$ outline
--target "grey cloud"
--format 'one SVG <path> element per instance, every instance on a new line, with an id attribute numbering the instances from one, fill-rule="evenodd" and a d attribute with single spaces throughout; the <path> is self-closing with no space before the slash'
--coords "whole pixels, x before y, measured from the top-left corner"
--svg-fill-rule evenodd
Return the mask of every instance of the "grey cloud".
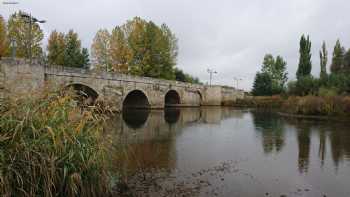
<path id="1" fill-rule="evenodd" d="M 178 59 L 178 66 L 191 74 L 199 77 L 204 82 L 208 81 L 209 76 L 206 70 L 209 66 L 219 72 L 214 77 L 214 83 L 233 85 L 233 77 L 240 77 L 245 79 L 240 83 L 240 87 L 249 90 L 252 84 L 255 73 L 259 70 L 263 57 L 267 53 L 284 56 L 288 64 L 289 78 L 294 79 L 298 61 L 298 45 L 301 34 L 310 34 L 313 46 L 312 50 L 313 56 L 313 74 L 318 77 L 319 69 L 318 51 L 324 39 L 327 43 L 330 56 L 336 39 L 340 38 L 344 45 L 350 47 L 350 22 L 349 1 L 345 0 L 249 0 L 194 0 L 190 1 L 186 0 L 98 0 L 62 0 L 58 1 L 48 0 L 18 0 L 21 4 L 14 6 L 0 5 L 0 13 L 6 17 L 18 9 L 29 11 L 34 15 L 49 21 L 43 27 L 47 34 L 54 29 L 61 31 L 67 31 L 72 28 L 78 32 L 85 47 L 90 47 L 95 32 L 100 28 L 112 29 L 116 25 L 121 24 L 135 16 L 139 16 L 159 23 L 166 23 L 172 29 L 179 39 L 180 53 Z"/>

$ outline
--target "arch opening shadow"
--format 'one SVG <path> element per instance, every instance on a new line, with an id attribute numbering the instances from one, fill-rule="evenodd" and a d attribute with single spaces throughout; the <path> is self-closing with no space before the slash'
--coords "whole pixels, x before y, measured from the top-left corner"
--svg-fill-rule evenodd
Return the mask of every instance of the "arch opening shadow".
<path id="1" fill-rule="evenodd" d="M 165 107 L 175 107 L 180 105 L 180 97 L 176 90 L 170 90 L 170 92 L 169 90 L 165 96 Z"/>
<path id="2" fill-rule="evenodd" d="M 78 84 L 78 83 L 76 84 L 71 84 L 67 86 L 66 86 L 65 90 L 72 90 L 76 95 L 76 99 L 80 105 L 93 105 L 97 99 L 99 95 L 98 94 L 94 89 L 88 86 L 82 84 Z"/>
<path id="3" fill-rule="evenodd" d="M 130 108 L 132 109 L 124 110 L 122 112 L 122 117 L 124 121 L 128 127 L 134 129 L 138 129 L 143 127 L 147 121 L 150 113 L 150 110 L 148 109 L 140 109 Z"/>
<path id="4" fill-rule="evenodd" d="M 180 109 L 178 108 L 169 108 L 164 110 L 164 117 L 165 121 L 169 124 L 174 124 L 178 122 L 180 117 Z"/>
<path id="5" fill-rule="evenodd" d="M 137 109 L 146 109 L 150 108 L 150 105 L 147 97 L 142 91 L 138 90 L 133 90 L 126 96 L 123 102 L 123 110 L 126 109 L 130 108 Z"/>

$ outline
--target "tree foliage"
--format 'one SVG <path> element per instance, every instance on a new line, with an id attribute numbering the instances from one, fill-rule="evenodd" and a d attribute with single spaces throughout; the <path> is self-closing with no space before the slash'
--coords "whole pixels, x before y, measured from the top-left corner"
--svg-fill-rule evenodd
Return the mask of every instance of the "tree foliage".
<path id="1" fill-rule="evenodd" d="M 91 45 L 91 50 L 93 61 L 96 66 L 100 68 L 110 68 L 111 66 L 111 59 L 110 54 L 111 46 L 110 41 L 111 43 L 111 36 L 107 29 L 100 29 L 96 34 L 93 40 L 92 47 Z"/>
<path id="2" fill-rule="evenodd" d="M 271 79 L 272 94 L 279 94 L 283 92 L 285 87 L 285 84 L 287 80 L 286 64 L 287 64 L 281 56 L 277 56 L 275 59 L 271 54 L 267 54 L 264 58 L 261 72 L 269 75 Z"/>
<path id="3" fill-rule="evenodd" d="M 117 27 L 113 29 L 111 36 L 110 43 L 111 43 L 110 54 L 109 52 L 111 59 L 111 70 L 115 72 L 126 73 L 128 72 L 129 66 L 131 59 L 133 56 L 132 50 L 130 48 L 128 43 L 128 39 L 126 33 L 121 27 L 117 26 Z"/>
<path id="4" fill-rule="evenodd" d="M 322 48 L 320 51 L 320 65 L 321 69 L 320 74 L 320 79 L 324 80 L 325 79 L 327 78 L 327 69 L 326 69 L 328 58 L 328 52 L 326 47 L 326 43 L 324 42 L 323 41 Z"/>
<path id="5" fill-rule="evenodd" d="M 65 37 L 64 33 L 58 32 L 55 29 L 50 35 L 49 39 L 48 40 L 48 47 L 47 45 L 48 56 L 47 54 L 48 62 L 49 64 L 58 65 L 64 65 L 64 54 L 66 45 L 65 44 Z"/>
<path id="6" fill-rule="evenodd" d="M 272 81 L 271 77 L 268 73 L 264 72 L 258 72 L 255 77 L 254 84 L 253 83 L 253 88 L 252 92 L 254 96 L 268 96 L 272 95 Z"/>
<path id="7" fill-rule="evenodd" d="M 178 81 L 192 83 L 197 84 L 201 84 L 200 80 L 196 77 L 194 77 L 188 74 L 184 73 L 181 69 L 177 68 L 175 68 L 175 80 Z"/>
<path id="8" fill-rule="evenodd" d="M 337 73 L 341 72 L 344 68 L 344 62 L 345 48 L 340 44 L 340 40 L 338 39 L 335 45 L 333 53 L 331 68 L 331 72 L 333 73 Z"/>
<path id="9" fill-rule="evenodd" d="M 8 51 L 8 46 L 7 33 L 7 29 L 6 22 L 2 16 L 0 14 L 0 60 L 1 58 L 1 57 L 5 56 Z"/>
<path id="10" fill-rule="evenodd" d="M 109 70 L 117 72 L 128 73 L 135 75 L 167 79 L 175 79 L 175 67 L 178 50 L 176 37 L 165 24 L 159 26 L 151 21 L 147 21 L 138 17 L 136 17 L 120 26 L 116 26 L 112 31 L 108 40 L 108 31 L 104 30 L 100 30 L 96 35 L 92 47 L 93 54 L 98 58 L 106 60 L 103 54 L 109 54 L 110 58 Z M 110 46 L 106 46 L 108 42 Z"/>
<path id="11" fill-rule="evenodd" d="M 23 14 L 29 15 L 23 11 L 19 11 L 11 15 L 8 22 L 8 40 L 15 40 L 16 44 L 16 53 L 17 57 L 21 57 L 28 58 L 30 57 L 30 50 L 31 48 L 32 57 L 35 58 L 41 57 L 43 52 L 41 45 L 41 42 L 43 39 L 44 34 L 40 27 L 37 23 L 32 23 L 30 31 L 29 19 L 26 19 L 20 16 Z"/>
<path id="12" fill-rule="evenodd" d="M 82 49 L 80 40 L 77 33 L 71 30 L 66 34 L 59 32 L 55 30 L 50 35 L 47 48 L 48 52 L 48 61 L 50 64 L 61 65 L 69 67 L 87 68 L 90 63 L 88 50 L 85 48 Z"/>
<path id="13" fill-rule="evenodd" d="M 308 35 L 306 38 L 305 35 L 302 35 L 300 42 L 300 47 L 299 51 L 300 55 L 299 59 L 299 63 L 296 75 L 297 77 L 297 79 L 311 75 L 312 64 L 311 59 L 311 42 Z"/>

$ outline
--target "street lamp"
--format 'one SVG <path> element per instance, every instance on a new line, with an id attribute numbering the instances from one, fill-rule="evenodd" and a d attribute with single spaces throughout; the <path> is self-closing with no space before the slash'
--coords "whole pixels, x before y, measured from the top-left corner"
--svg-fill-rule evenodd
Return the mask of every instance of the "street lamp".
<path id="1" fill-rule="evenodd" d="M 15 59 L 16 55 L 16 50 L 17 44 L 15 39 L 13 37 L 10 42 L 12 51 L 12 55 L 13 61 Z"/>
<path id="2" fill-rule="evenodd" d="M 207 69 L 207 71 L 210 75 L 210 80 L 209 84 L 211 87 L 212 80 L 212 76 L 213 74 L 217 74 L 217 72 L 211 69 Z"/>
<path id="3" fill-rule="evenodd" d="M 29 42 L 28 46 L 29 44 L 28 51 L 29 49 L 28 54 L 29 52 L 30 65 L 32 62 L 32 24 L 35 23 L 44 23 L 47 21 L 43 20 L 38 20 L 37 18 L 33 17 L 30 15 L 23 13 L 21 13 L 20 16 L 22 18 L 27 19 L 26 23 L 29 23 Z"/>

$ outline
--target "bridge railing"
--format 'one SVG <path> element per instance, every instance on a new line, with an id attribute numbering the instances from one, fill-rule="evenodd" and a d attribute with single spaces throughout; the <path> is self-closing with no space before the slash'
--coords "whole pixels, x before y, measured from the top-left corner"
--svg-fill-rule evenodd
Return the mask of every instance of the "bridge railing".
<path id="1" fill-rule="evenodd" d="M 118 73 L 108 72 L 97 70 L 93 70 L 81 68 L 68 67 L 55 65 L 48 65 L 50 66 L 45 66 L 45 72 L 51 74 L 75 75 L 87 75 L 91 77 L 99 78 L 108 80 L 123 81 L 145 83 L 164 85 L 168 85 L 170 84 L 174 86 L 188 87 L 201 88 L 204 86 L 199 84 L 194 84 L 176 81 L 166 80 L 162 79 L 158 79 L 147 77 L 143 77 L 132 75 Z"/>

